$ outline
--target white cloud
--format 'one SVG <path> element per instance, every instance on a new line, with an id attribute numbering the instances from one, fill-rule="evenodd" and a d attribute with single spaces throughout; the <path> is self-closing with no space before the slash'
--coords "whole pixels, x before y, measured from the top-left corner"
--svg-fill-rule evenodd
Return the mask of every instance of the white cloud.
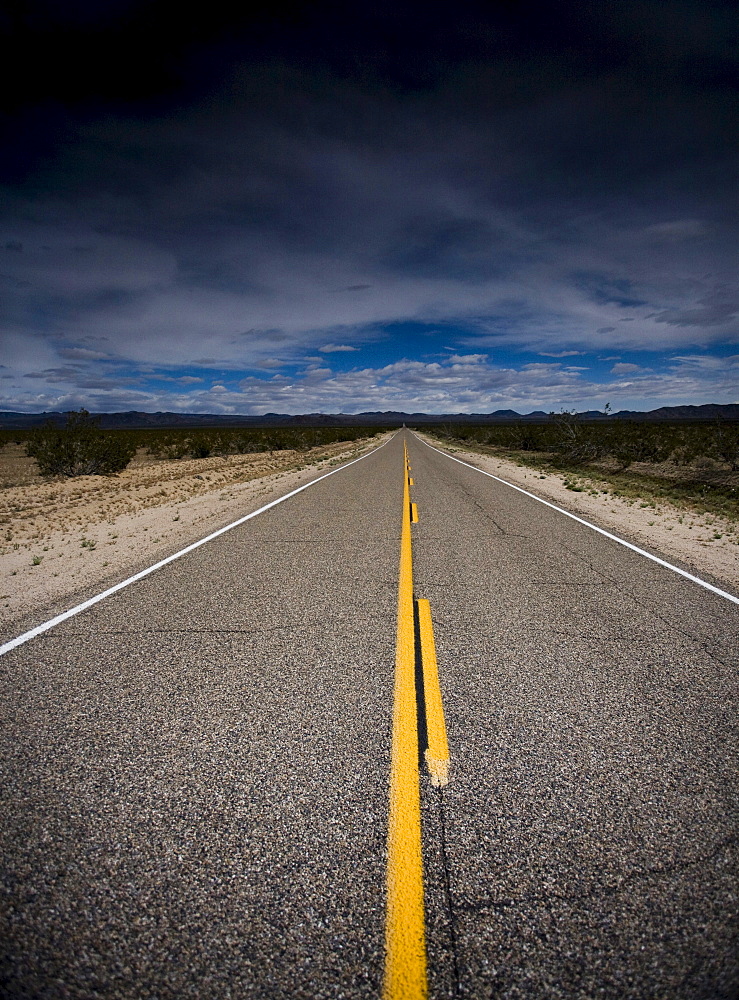
<path id="1" fill-rule="evenodd" d="M 59 349 L 59 356 L 68 360 L 73 360 L 90 361 L 108 359 L 112 356 L 109 353 L 101 352 L 85 348 L 63 348 Z"/>
<path id="2" fill-rule="evenodd" d="M 284 360 L 277 358 L 264 358 L 255 363 L 255 367 L 262 369 L 269 369 L 283 367 L 287 362 Z"/>
<path id="3" fill-rule="evenodd" d="M 324 353 L 349 352 L 357 351 L 360 349 L 354 346 L 346 345 L 326 344 L 326 345 L 319 347 L 318 350 Z"/>
<path id="4" fill-rule="evenodd" d="M 644 228 L 642 233 L 648 238 L 653 238 L 661 240 L 678 240 L 693 239 L 709 235 L 712 228 L 703 220 L 692 218 L 684 218 L 651 225 Z"/>
<path id="5" fill-rule="evenodd" d="M 571 350 L 562 350 L 564 351 L 552 352 L 546 352 L 542 351 L 538 353 L 542 356 L 557 358 L 561 358 L 573 356 L 582 355 L 586 353 L 585 351 Z"/>
<path id="6" fill-rule="evenodd" d="M 423 362 L 405 358 L 391 364 L 340 372 L 327 368 L 309 368 L 290 377 L 278 373 L 267 378 L 251 376 L 242 379 L 236 389 L 219 382 L 211 388 L 169 393 L 122 390 L 112 383 L 109 389 L 72 390 L 55 393 L 24 392 L 6 395 L 3 408 L 24 410 L 86 408 L 94 410 L 136 409 L 259 414 L 271 411 L 294 413 L 381 410 L 425 411 L 430 413 L 481 412 L 512 408 L 522 412 L 567 408 L 601 409 L 607 399 L 617 408 L 644 409 L 681 403 L 687 398 L 694 402 L 734 402 L 737 398 L 736 369 L 727 365 L 721 372 L 698 365 L 676 363 L 675 370 L 662 375 L 642 369 L 635 380 L 591 380 L 578 368 L 564 368 L 558 363 L 533 363 L 520 367 L 494 365 L 488 362 L 461 365 L 451 360 Z"/>
<path id="7" fill-rule="evenodd" d="M 487 354 L 473 354 L 463 355 L 453 354 L 447 359 L 451 362 L 458 365 L 467 365 L 480 364 L 487 360 L 488 356 Z"/>
<path id="8" fill-rule="evenodd" d="M 673 356 L 671 360 L 681 366 L 717 372 L 726 371 L 736 371 L 739 367 L 739 355 L 735 355 L 720 357 L 709 355 L 689 355 L 685 356 Z"/>

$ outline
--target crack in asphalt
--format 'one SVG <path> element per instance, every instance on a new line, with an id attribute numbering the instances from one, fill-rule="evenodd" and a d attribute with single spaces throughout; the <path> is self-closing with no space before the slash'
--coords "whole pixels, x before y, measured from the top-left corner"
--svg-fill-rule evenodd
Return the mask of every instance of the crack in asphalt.
<path id="1" fill-rule="evenodd" d="M 537 626 L 532 623 L 526 623 L 526 636 L 541 635 L 560 636 L 569 640 L 584 640 L 607 644 L 618 643 L 626 645 L 643 646 L 644 637 L 638 635 L 628 639 L 619 634 L 603 636 L 599 636 L 590 631 L 577 631 L 571 628 L 563 629 L 552 628 L 548 626 Z M 508 637 L 508 630 L 498 630 L 486 631 L 473 626 L 460 624 L 460 618 L 449 619 L 439 615 L 435 620 L 435 624 L 453 628 L 454 634 L 481 639 L 492 639 L 500 642 Z"/>
<path id="2" fill-rule="evenodd" d="M 295 631 L 300 629 L 313 627 L 320 623 L 326 624 L 324 619 L 291 624 L 285 623 L 270 628 L 266 627 L 251 629 L 197 628 L 174 628 L 122 630 L 94 630 L 94 636 L 125 636 L 148 635 L 226 635 L 249 635 L 283 631 Z M 46 641 L 56 638 L 61 640 L 89 637 L 90 632 L 85 631 L 51 634 L 45 634 L 36 638 Z"/>
<path id="3" fill-rule="evenodd" d="M 476 508 L 483 518 L 491 522 L 501 534 L 510 537 L 528 537 L 507 531 L 489 512 L 471 492 L 461 483 L 456 483 L 455 486 L 464 496 L 471 505 Z"/>
<path id="4" fill-rule="evenodd" d="M 627 890 L 635 882 L 643 883 L 653 879 L 666 878 L 712 861 L 726 848 L 735 847 L 738 839 L 734 834 L 719 840 L 712 851 L 693 859 L 684 859 L 667 866 L 649 868 L 626 875 L 618 885 L 608 885 L 573 893 L 534 893 L 499 900 L 482 902 L 459 902 L 456 910 L 468 913 L 478 913 L 483 910 L 501 911 L 523 904 L 547 903 L 555 900 L 563 902 L 573 902 L 615 896 Z"/>
<path id="5" fill-rule="evenodd" d="M 589 569 L 603 580 L 603 586 L 607 582 L 614 586 L 624 595 L 629 597 L 637 607 L 658 619 L 667 628 L 692 641 L 713 661 L 725 667 L 729 667 L 734 665 L 721 659 L 711 648 L 711 640 L 699 638 L 687 629 L 676 623 L 667 619 L 654 605 L 649 605 L 637 597 L 634 591 L 623 586 L 623 582 L 616 579 L 601 569 L 594 566 L 592 560 L 587 560 L 565 545 L 561 546 L 568 551 L 572 556 L 580 561 L 585 562 Z M 560 585 L 565 586 L 570 585 L 565 583 Z"/>
<path id="6" fill-rule="evenodd" d="M 658 620 L 668 629 L 676 632 L 683 637 L 691 641 L 713 661 L 725 667 L 729 667 L 733 665 L 722 660 L 718 655 L 711 651 L 712 640 L 701 638 L 693 634 L 687 629 L 676 623 L 667 619 L 656 609 L 645 604 L 634 595 L 633 591 L 625 591 L 629 597 L 638 607 L 654 616 Z"/>
<path id="7" fill-rule="evenodd" d="M 608 583 L 620 588 L 621 584 L 620 581 L 616 580 L 601 568 L 594 565 L 592 558 L 581 554 L 563 542 L 560 542 L 560 548 L 571 556 L 575 561 L 585 565 L 591 572 L 602 580 L 603 584 Z"/>
<path id="8" fill-rule="evenodd" d="M 460 979 L 458 949 L 458 939 L 451 887 L 451 877 L 447 846 L 446 819 L 444 804 L 443 788 L 439 786 L 438 791 L 441 858 L 444 888 L 444 896 L 448 913 L 448 923 L 450 943 L 450 949 L 452 957 L 452 998 L 460 995 Z"/>

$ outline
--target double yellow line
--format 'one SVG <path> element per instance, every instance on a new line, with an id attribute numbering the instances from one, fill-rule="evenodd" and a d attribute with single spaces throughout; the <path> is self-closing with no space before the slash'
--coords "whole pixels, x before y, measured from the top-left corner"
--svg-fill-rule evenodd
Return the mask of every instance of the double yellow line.
<path id="1" fill-rule="evenodd" d="M 395 681 L 389 812 L 385 970 L 383 988 L 383 1000 L 424 1000 L 428 994 L 426 960 L 424 899 L 421 833 L 418 724 L 417 719 L 415 609 L 418 614 L 428 745 L 424 752 L 433 784 L 442 785 L 448 780 L 449 755 L 438 676 L 429 601 L 420 600 L 414 603 L 411 524 L 418 521 L 417 506 L 410 501 L 410 467 L 407 448 L 404 443 L 404 483 L 399 575 Z"/>

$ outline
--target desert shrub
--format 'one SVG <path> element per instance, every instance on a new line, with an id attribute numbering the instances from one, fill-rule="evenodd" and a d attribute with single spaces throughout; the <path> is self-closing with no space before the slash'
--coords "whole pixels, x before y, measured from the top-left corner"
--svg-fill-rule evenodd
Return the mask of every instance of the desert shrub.
<path id="1" fill-rule="evenodd" d="M 623 471 L 633 463 L 660 464 L 669 460 L 674 465 L 708 469 L 715 463 L 729 466 L 732 471 L 739 471 L 739 423 L 732 421 L 673 422 L 629 420 L 586 420 L 572 411 L 549 414 L 548 422 L 521 422 L 492 425 L 452 424 L 427 425 L 422 428 L 443 439 L 464 444 L 480 444 L 520 453 L 531 452 L 548 453 L 550 461 L 562 463 L 566 467 L 602 462 L 605 458 L 615 460 Z"/>
<path id="2" fill-rule="evenodd" d="M 608 444 L 600 426 L 584 422 L 576 412 L 563 410 L 558 413 L 551 413 L 553 436 L 550 447 L 557 452 L 567 461 L 574 464 L 586 463 L 596 461 L 608 453 Z"/>
<path id="3" fill-rule="evenodd" d="M 293 445 L 291 430 L 275 429 L 265 433 L 265 439 L 270 453 L 282 450 L 289 450 Z"/>
<path id="4" fill-rule="evenodd" d="M 606 450 L 624 470 L 634 462 L 659 463 L 666 461 L 672 455 L 677 443 L 674 431 L 671 427 L 660 424 L 651 424 L 644 422 L 616 423 L 608 425 L 605 431 Z"/>
<path id="5" fill-rule="evenodd" d="M 70 477 L 85 475 L 108 475 L 116 473 L 127 467 L 136 451 L 131 442 L 122 437 L 117 437 L 101 430 L 96 419 L 83 409 L 78 412 L 68 412 L 65 426 L 48 423 L 30 432 L 26 444 L 26 454 L 36 460 L 40 473 L 45 476 L 60 475 Z"/>
<path id="6" fill-rule="evenodd" d="M 697 428 L 690 425 L 674 428 L 670 461 L 679 466 L 687 466 L 693 464 L 696 459 L 705 454 L 705 443 L 702 439 L 701 428 Z"/>
<path id="7" fill-rule="evenodd" d="M 360 437 L 370 437 L 380 432 L 377 428 L 355 427 L 257 427 L 224 427 L 149 429 L 141 431 L 125 431 L 125 437 L 135 442 L 138 447 L 146 448 L 148 454 L 167 459 L 180 459 L 188 456 L 194 458 L 205 458 L 215 455 L 223 456 L 290 449 L 304 450 L 340 441 L 352 441 Z"/>
<path id="8" fill-rule="evenodd" d="M 0 429 L 0 449 L 11 443 L 18 445 L 23 444 L 28 438 L 30 431 L 27 429 L 8 428 L 10 429 Z"/>
<path id="9" fill-rule="evenodd" d="M 233 443 L 235 449 L 238 454 L 243 454 L 267 451 L 267 444 L 261 431 L 240 430 L 235 434 Z"/>
<path id="10" fill-rule="evenodd" d="M 739 471 L 739 424 L 729 424 L 718 421 L 711 429 L 712 433 L 711 439 L 706 448 L 706 453 L 730 466 L 731 471 Z"/>
<path id="11" fill-rule="evenodd" d="M 226 428 L 214 428 L 208 430 L 205 435 L 211 450 L 211 454 L 225 457 L 232 453 L 232 448 L 234 436 L 234 429 Z"/>
<path id="12" fill-rule="evenodd" d="M 514 450 L 529 451 L 545 450 L 551 446 L 551 434 L 550 429 L 544 426 L 535 424 L 527 424 L 523 422 L 518 422 L 511 427 L 502 427 L 498 430 L 505 432 L 507 439 L 506 445 Z M 500 441 L 491 439 L 489 443 L 503 443 Z M 502 438 L 500 432 L 495 438 Z"/>
<path id="13" fill-rule="evenodd" d="M 181 433 L 175 432 L 171 433 L 161 432 L 157 432 L 152 437 L 149 442 L 147 450 L 149 454 L 166 459 L 181 459 L 189 454 L 189 443 L 187 437 Z"/>
<path id="14" fill-rule="evenodd" d="M 189 440 L 189 452 L 192 457 L 197 459 L 209 457 L 214 449 L 214 443 L 212 437 L 206 432 L 199 432 L 192 435 Z"/>

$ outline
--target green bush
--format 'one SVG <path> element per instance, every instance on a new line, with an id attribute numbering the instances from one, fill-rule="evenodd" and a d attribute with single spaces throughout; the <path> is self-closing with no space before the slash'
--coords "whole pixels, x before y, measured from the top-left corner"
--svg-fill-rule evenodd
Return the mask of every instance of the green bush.
<path id="1" fill-rule="evenodd" d="M 42 475 L 72 477 L 86 475 L 108 475 L 116 473 L 127 467 L 135 453 L 135 448 L 131 441 L 106 433 L 99 428 L 98 421 L 83 409 L 78 412 L 69 412 L 64 427 L 49 423 L 29 433 L 26 445 L 26 454 L 35 459 Z"/>

